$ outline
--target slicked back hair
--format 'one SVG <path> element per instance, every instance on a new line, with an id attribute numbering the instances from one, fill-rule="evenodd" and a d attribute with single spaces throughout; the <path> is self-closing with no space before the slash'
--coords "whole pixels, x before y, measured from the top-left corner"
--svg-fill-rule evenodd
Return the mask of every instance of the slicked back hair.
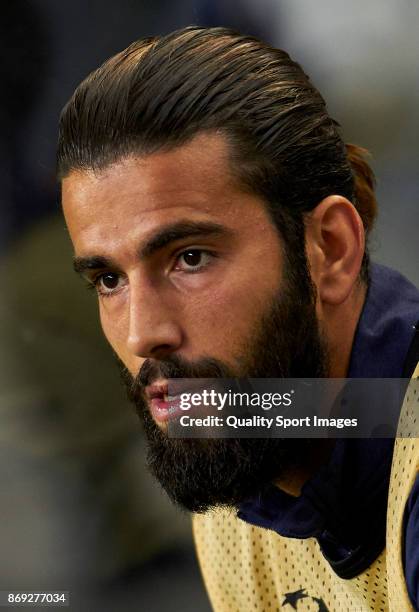
<path id="1" fill-rule="evenodd" d="M 216 130 L 226 135 L 231 145 L 231 169 L 246 188 L 263 197 L 288 247 L 304 252 L 304 213 L 313 210 L 327 195 L 338 194 L 351 200 L 361 216 L 366 234 L 371 230 L 376 213 L 373 173 L 365 159 L 365 150 L 353 145 L 345 145 L 339 133 L 339 126 L 328 114 L 324 100 L 302 69 L 286 52 L 272 47 L 253 37 L 245 36 L 225 28 L 188 27 L 165 36 L 139 40 L 107 61 L 80 84 L 62 111 L 60 121 L 57 166 L 59 179 L 65 178 L 72 170 L 99 170 L 129 155 L 147 155 L 159 150 L 168 150 L 183 144 L 199 133 Z M 365 253 L 362 276 L 367 279 L 368 257 Z"/>

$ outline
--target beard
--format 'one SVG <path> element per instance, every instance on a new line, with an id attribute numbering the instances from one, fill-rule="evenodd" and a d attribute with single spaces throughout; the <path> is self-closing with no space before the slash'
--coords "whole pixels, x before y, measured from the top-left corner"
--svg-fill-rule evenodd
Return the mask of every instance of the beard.
<path id="1" fill-rule="evenodd" d="M 174 503 L 192 512 L 202 513 L 218 506 L 236 507 L 245 500 L 262 493 L 275 480 L 308 463 L 314 450 L 321 441 L 301 438 L 235 438 L 172 439 L 153 421 L 143 389 L 158 379 L 191 378 L 320 378 L 328 375 L 328 355 L 316 316 L 315 305 L 316 294 L 306 265 L 295 266 L 287 265 L 281 286 L 260 318 L 257 327 L 244 342 L 240 354 L 234 356 L 234 362 L 241 365 L 234 369 L 218 359 L 206 357 L 191 363 L 176 355 L 169 356 L 163 360 L 146 359 L 135 379 L 120 363 L 122 376 L 127 388 L 129 399 L 134 403 L 148 440 L 147 463 L 149 469 Z"/>

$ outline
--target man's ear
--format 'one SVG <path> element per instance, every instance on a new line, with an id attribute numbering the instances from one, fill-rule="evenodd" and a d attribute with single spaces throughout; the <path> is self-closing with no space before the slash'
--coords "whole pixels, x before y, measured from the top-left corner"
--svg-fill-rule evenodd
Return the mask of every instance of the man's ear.
<path id="1" fill-rule="evenodd" d="M 330 305 L 338 305 L 346 300 L 358 278 L 363 258 L 365 247 L 365 234 L 362 221 L 357 211 L 352 203 L 342 196 L 332 195 L 321 201 L 317 206 L 306 218 L 306 241 L 307 253 L 313 282 L 316 286 L 319 299 L 322 303 Z"/>

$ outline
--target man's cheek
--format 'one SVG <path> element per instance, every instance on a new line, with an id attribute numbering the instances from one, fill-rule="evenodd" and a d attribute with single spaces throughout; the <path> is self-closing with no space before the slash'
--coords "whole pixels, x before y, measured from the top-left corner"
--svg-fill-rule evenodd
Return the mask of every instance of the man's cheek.
<path id="1" fill-rule="evenodd" d="M 188 349 L 192 354 L 187 356 L 192 359 L 197 356 L 208 355 L 214 358 L 218 358 L 227 363 L 232 364 L 231 360 L 242 348 L 246 340 L 258 325 L 261 315 L 264 311 L 264 304 L 257 294 L 249 290 L 237 291 L 233 285 L 228 288 L 219 289 L 210 294 L 200 296 L 200 301 L 196 300 L 194 304 L 183 312 L 185 320 L 184 326 Z M 269 296 L 264 296 L 265 301 Z"/>
<path id="2" fill-rule="evenodd" d="M 138 369 L 135 370 L 138 361 L 143 361 L 128 351 L 126 342 L 128 330 L 127 324 L 122 316 L 117 318 L 111 315 L 108 309 L 99 301 L 99 306 L 100 322 L 103 333 L 107 341 L 120 360 L 124 363 L 125 367 L 134 375 L 138 374 Z"/>

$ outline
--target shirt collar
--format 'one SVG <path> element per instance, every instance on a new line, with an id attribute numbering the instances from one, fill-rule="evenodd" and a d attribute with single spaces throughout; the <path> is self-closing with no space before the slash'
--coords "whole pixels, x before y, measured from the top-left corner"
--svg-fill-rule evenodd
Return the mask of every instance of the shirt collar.
<path id="1" fill-rule="evenodd" d="M 348 378 L 393 378 L 402 377 L 403 366 L 406 355 L 414 334 L 414 326 L 419 320 L 419 290 L 403 276 L 397 272 L 381 265 L 375 264 L 371 266 L 371 276 L 366 298 L 354 338 L 348 374 Z"/>

